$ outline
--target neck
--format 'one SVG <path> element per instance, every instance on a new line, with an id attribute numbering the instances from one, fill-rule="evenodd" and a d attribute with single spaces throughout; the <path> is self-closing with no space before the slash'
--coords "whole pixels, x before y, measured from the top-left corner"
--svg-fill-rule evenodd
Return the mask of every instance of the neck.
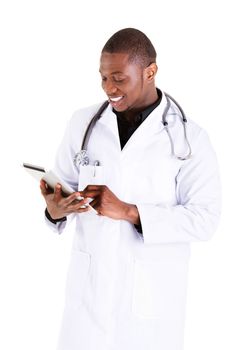
<path id="1" fill-rule="evenodd" d="M 156 88 L 155 88 L 150 92 L 152 93 L 148 93 L 145 97 L 142 104 L 138 107 L 127 110 L 123 112 L 124 118 L 125 118 L 130 121 L 134 117 L 138 114 L 145 110 L 146 108 L 154 103 L 158 100 L 158 93 Z"/>

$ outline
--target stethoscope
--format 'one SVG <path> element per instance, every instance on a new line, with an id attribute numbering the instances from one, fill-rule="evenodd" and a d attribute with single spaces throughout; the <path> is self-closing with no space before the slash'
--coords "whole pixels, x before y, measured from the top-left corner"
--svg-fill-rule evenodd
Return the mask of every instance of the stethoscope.
<path id="1" fill-rule="evenodd" d="M 164 92 L 166 99 L 166 106 L 163 112 L 162 117 L 162 123 L 166 131 L 170 141 L 171 149 L 171 153 L 172 157 L 183 161 L 188 159 L 192 156 L 192 152 L 190 144 L 187 137 L 187 119 L 184 112 L 182 108 L 177 101 L 168 94 Z M 188 151 L 184 156 L 180 155 L 176 155 L 174 148 L 174 144 L 168 125 L 167 117 L 169 110 L 171 107 L 171 101 L 176 105 L 179 110 L 181 115 L 180 117 L 182 122 L 184 134 L 185 141 L 187 145 Z M 81 166 L 89 165 L 89 158 L 87 152 L 88 145 L 91 134 L 97 121 L 101 118 L 102 114 L 109 104 L 109 102 L 107 99 L 101 106 L 97 112 L 91 120 L 85 132 L 82 143 L 81 149 L 75 156 L 73 161 L 76 167 Z M 95 161 L 94 166 L 100 166 L 99 161 Z M 178 115 L 177 111 L 174 115 Z"/>
<path id="2" fill-rule="evenodd" d="M 191 157 L 192 153 L 191 147 L 187 137 L 187 119 L 184 112 L 182 108 L 176 100 L 168 94 L 164 92 L 166 99 L 167 103 L 162 116 L 162 122 L 167 133 L 170 141 L 171 147 L 171 155 L 176 158 L 183 161 L 188 159 Z M 169 110 L 171 106 L 171 101 L 176 105 L 179 110 L 181 114 L 185 141 L 187 145 L 188 150 L 187 154 L 183 156 L 177 155 L 176 154 L 174 150 L 174 145 L 171 134 L 169 130 L 167 119 L 166 120 L 167 116 Z M 177 114 L 178 113 L 174 114 L 177 115 Z"/>

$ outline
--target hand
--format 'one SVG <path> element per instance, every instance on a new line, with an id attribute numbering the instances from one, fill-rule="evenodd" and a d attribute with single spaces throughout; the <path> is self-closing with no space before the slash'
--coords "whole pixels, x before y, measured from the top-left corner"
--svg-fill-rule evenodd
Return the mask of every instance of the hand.
<path id="1" fill-rule="evenodd" d="M 68 215 L 72 213 L 81 213 L 90 210 L 89 206 L 88 208 L 80 208 L 85 204 L 89 201 L 86 199 L 78 201 L 77 197 L 81 196 L 79 192 L 75 192 L 68 196 L 67 198 L 62 195 L 61 185 L 59 184 L 56 185 L 54 192 L 51 191 L 44 180 L 41 180 L 40 185 L 41 192 L 45 200 L 47 205 L 47 209 L 52 219 L 59 219 Z"/>
<path id="2" fill-rule="evenodd" d="M 99 214 L 105 216 L 109 217 L 113 219 L 119 219 L 126 220 L 134 224 L 139 224 L 140 220 L 138 210 L 135 205 L 126 203 L 120 200 L 107 186 L 101 185 L 88 185 L 85 190 L 80 192 L 81 196 L 85 198 L 93 198 L 93 201 L 89 204 L 95 209 L 96 209 Z"/>

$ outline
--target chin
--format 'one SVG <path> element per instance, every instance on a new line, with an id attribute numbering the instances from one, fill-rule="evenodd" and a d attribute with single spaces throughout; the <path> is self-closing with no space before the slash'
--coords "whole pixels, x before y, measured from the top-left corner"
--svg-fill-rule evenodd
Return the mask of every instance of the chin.
<path id="1" fill-rule="evenodd" d="M 128 110 L 128 108 L 126 107 L 113 107 L 115 111 L 120 112 L 124 112 Z"/>

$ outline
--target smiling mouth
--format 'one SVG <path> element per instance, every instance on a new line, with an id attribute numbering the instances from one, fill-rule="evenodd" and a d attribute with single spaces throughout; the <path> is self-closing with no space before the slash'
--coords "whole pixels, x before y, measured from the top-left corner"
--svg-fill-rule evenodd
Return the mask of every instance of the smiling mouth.
<path id="1" fill-rule="evenodd" d="M 113 103 L 116 103 L 123 99 L 123 96 L 118 96 L 120 97 L 109 97 L 109 101 Z"/>

